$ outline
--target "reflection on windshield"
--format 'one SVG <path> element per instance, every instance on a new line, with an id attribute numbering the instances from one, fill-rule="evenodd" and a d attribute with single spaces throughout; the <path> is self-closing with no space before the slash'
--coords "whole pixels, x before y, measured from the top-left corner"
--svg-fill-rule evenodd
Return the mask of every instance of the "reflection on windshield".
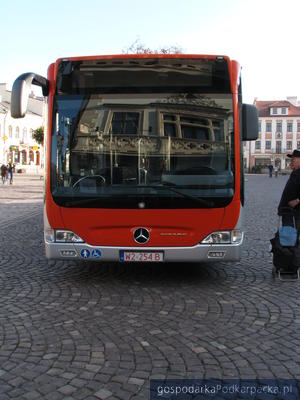
<path id="1" fill-rule="evenodd" d="M 53 132 L 52 137 L 52 174 L 51 179 L 53 196 L 62 203 L 73 198 L 77 199 L 90 197 L 99 198 L 98 205 L 113 204 L 114 200 L 134 200 L 135 204 L 141 199 L 147 199 L 148 205 L 156 197 L 167 199 L 172 197 L 172 202 L 187 206 L 182 200 L 196 198 L 207 199 L 207 204 L 211 204 L 210 199 L 221 200 L 220 205 L 224 203 L 224 199 L 231 200 L 234 186 L 233 163 L 233 132 L 232 99 L 230 95 L 209 95 L 186 94 L 102 94 L 86 96 L 76 95 L 60 95 L 55 97 Z M 168 190 L 167 185 L 180 188 L 180 192 Z"/>

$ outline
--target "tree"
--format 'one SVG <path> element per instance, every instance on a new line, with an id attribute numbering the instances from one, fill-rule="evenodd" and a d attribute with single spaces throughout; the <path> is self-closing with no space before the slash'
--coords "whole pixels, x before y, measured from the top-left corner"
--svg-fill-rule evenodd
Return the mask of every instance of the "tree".
<path id="1" fill-rule="evenodd" d="M 41 126 L 40 127 L 34 130 L 32 136 L 35 141 L 40 145 L 43 145 L 44 141 L 44 128 L 45 127 Z"/>
<path id="2" fill-rule="evenodd" d="M 128 48 L 124 49 L 123 48 L 123 53 L 126 54 L 181 54 L 183 53 L 183 49 L 181 47 L 177 46 L 168 46 L 160 47 L 157 49 L 151 49 L 148 47 L 143 43 L 142 44 L 139 38 L 137 38 Z"/>

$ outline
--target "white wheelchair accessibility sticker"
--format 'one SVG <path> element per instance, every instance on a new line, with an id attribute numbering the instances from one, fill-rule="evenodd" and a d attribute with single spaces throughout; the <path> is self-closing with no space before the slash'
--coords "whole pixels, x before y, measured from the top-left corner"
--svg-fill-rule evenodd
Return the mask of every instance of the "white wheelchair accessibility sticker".
<path id="1" fill-rule="evenodd" d="M 100 258 L 102 254 L 100 250 L 99 249 L 96 249 L 92 250 L 92 257 L 95 258 Z"/>

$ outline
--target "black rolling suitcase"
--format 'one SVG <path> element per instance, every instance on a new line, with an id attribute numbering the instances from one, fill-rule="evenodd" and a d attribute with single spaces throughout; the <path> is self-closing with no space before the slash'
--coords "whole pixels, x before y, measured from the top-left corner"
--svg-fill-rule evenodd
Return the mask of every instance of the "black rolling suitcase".
<path id="1" fill-rule="evenodd" d="M 280 280 L 296 280 L 300 278 L 299 268 L 300 270 L 300 244 L 297 230 L 295 217 L 293 209 L 289 208 L 280 209 L 279 215 L 278 228 L 274 238 L 270 240 L 271 244 L 271 251 L 273 254 L 273 266 L 272 275 L 274 279 L 277 276 Z"/>

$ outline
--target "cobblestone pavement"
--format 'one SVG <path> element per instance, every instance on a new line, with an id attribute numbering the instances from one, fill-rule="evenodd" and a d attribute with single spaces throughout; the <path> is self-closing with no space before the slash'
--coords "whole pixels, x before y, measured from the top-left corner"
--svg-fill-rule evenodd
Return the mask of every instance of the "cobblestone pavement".
<path id="1" fill-rule="evenodd" d="M 14 181 L 12 185 L 9 185 L 8 179 L 4 184 L 0 180 L 0 222 L 1 230 L 6 227 L 16 224 L 21 224 L 24 220 L 34 216 L 40 216 L 43 198 L 43 179 L 37 175 L 24 175 L 14 174 Z"/>
<path id="2" fill-rule="evenodd" d="M 70 262 L 47 262 L 44 256 L 42 229 L 42 181 L 37 177 L 16 177 L 14 186 L 0 187 L 0 224 L 0 255 L 0 399 L 46 399 L 50 400 L 69 399 L 95 400 L 100 399 L 149 399 L 149 379 L 158 378 L 286 378 L 300 379 L 300 297 L 299 282 L 282 282 L 271 278 L 272 260 L 268 252 L 269 241 L 277 227 L 276 206 L 287 177 L 247 176 L 246 187 L 246 242 L 241 263 L 195 265 L 172 264 L 152 265 L 89 264 Z"/>

